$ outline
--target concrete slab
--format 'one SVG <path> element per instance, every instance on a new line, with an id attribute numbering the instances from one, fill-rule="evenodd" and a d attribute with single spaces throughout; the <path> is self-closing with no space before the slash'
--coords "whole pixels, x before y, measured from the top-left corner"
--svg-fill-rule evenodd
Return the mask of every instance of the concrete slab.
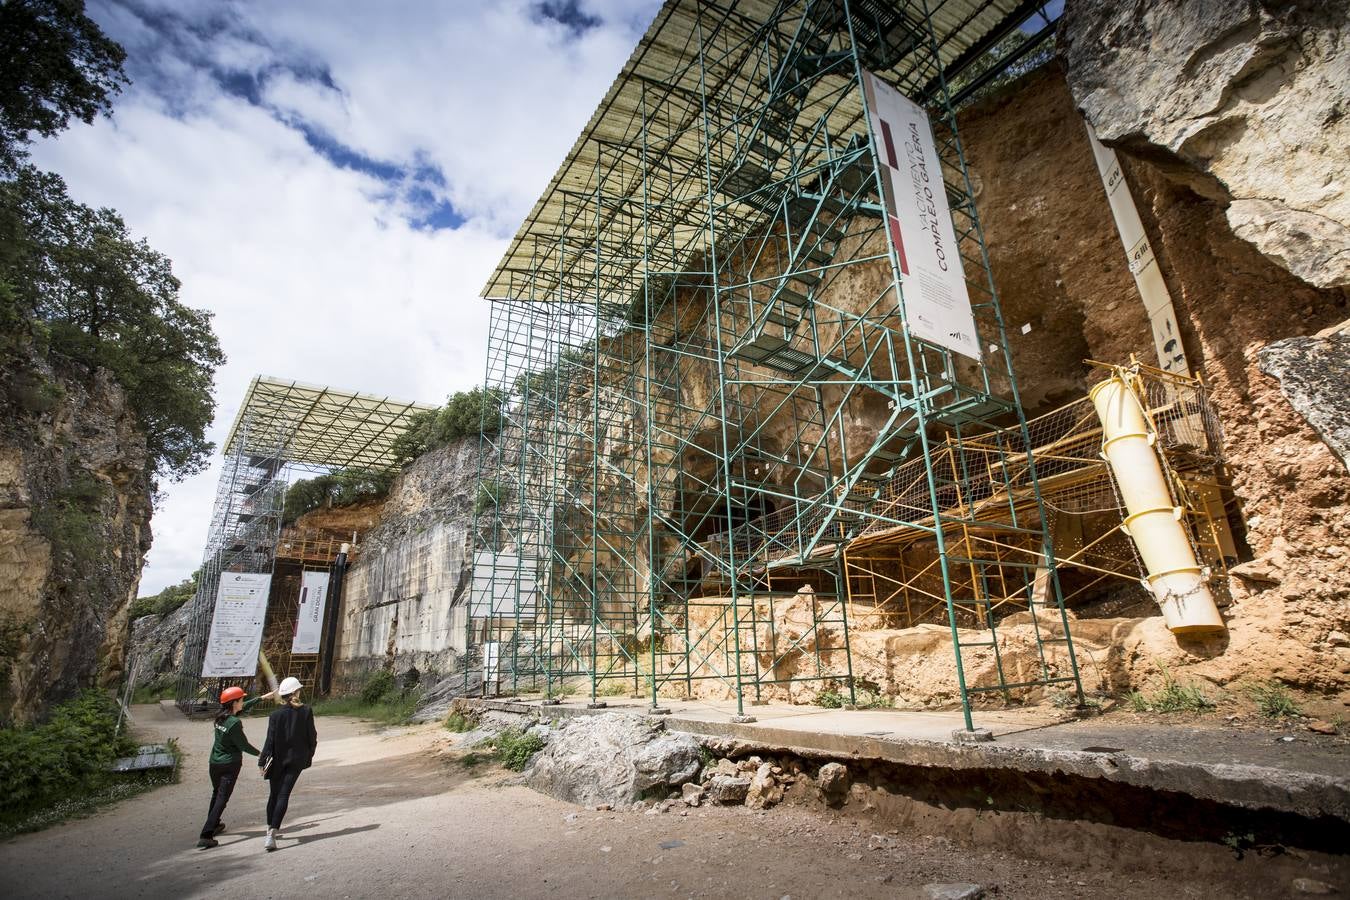
<path id="1" fill-rule="evenodd" d="M 730 743 L 745 751 L 788 752 L 814 758 L 885 761 L 901 765 L 971 771 L 1002 770 L 1058 777 L 1098 779 L 1150 790 L 1175 792 L 1244 809 L 1266 809 L 1314 818 L 1329 816 L 1350 823 L 1350 746 L 1333 739 L 1323 741 L 1305 733 L 1272 734 L 1213 725 L 1144 725 L 1109 723 L 1096 720 L 1063 723 L 1053 711 L 1036 709 L 980 712 L 976 724 L 993 732 L 993 742 L 957 743 L 952 732 L 965 728 L 962 715 L 955 711 L 833 710 L 784 704 L 754 706 L 754 723 L 734 723 L 735 703 L 661 700 L 672 712 L 663 718 L 668 728 Z M 556 717 L 620 712 L 646 714 L 646 702 L 616 703 L 603 710 L 586 710 L 584 699 L 542 708 L 536 700 L 476 701 L 486 708 Z"/>

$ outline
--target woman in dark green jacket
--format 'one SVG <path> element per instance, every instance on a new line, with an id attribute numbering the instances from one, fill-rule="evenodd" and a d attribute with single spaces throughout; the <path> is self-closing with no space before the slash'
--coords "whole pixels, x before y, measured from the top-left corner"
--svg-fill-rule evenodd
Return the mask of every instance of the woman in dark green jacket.
<path id="1" fill-rule="evenodd" d="M 214 740 L 209 760 L 209 771 L 213 789 L 207 820 L 200 834 L 198 848 L 207 849 L 218 845 L 215 836 L 225 829 L 220 819 L 229 800 L 241 769 L 243 752 L 256 756 L 260 752 L 247 741 L 239 715 L 271 696 L 273 692 L 251 699 L 246 699 L 244 690 L 236 685 L 224 690 L 220 696 L 222 708 L 216 717 L 214 725 Z"/>

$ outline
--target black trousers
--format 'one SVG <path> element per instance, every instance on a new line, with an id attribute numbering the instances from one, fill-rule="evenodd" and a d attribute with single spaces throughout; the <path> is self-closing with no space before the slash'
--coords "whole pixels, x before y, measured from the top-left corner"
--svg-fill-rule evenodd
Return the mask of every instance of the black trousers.
<path id="1" fill-rule="evenodd" d="M 236 785 L 241 768 L 241 762 L 221 764 L 210 764 L 209 771 L 213 790 L 207 818 L 200 835 L 203 839 L 212 837 Z"/>
<path id="2" fill-rule="evenodd" d="M 290 795 L 300 775 L 302 770 L 285 769 L 280 772 L 272 773 L 269 779 L 270 794 L 267 804 L 267 824 L 269 828 L 276 829 L 280 828 L 287 811 Z"/>

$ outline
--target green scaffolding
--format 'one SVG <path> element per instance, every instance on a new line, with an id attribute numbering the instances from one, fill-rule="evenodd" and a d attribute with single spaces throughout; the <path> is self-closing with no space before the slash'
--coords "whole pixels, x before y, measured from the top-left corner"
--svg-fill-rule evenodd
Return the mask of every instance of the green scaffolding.
<path id="1" fill-rule="evenodd" d="M 1033 10 L 1035 4 L 816 0 L 774 3 L 670 1 L 663 9 L 512 245 L 485 292 L 492 304 L 486 383 L 497 399 L 485 424 L 467 672 L 480 671 L 485 694 L 540 692 L 547 703 L 582 685 L 593 706 L 620 692 L 647 698 L 730 696 L 744 718 L 746 702 L 792 697 L 800 683 L 855 693 L 844 551 L 866 530 L 895 524 L 926 535 L 938 560 L 968 729 L 973 694 L 1057 684 L 1082 692 L 1021 406 L 947 80 Z M 906 325 L 897 251 L 885 223 L 881 176 L 867 120 L 864 74 L 871 71 L 928 110 L 984 356 L 977 362 L 915 337 Z M 1053 615 L 1060 628 L 1037 630 L 1040 671 L 1015 682 L 967 685 L 961 659 L 971 646 L 998 646 L 995 595 Z M 955 537 L 977 525 L 1038 549 L 1030 562 L 973 553 Z M 896 478 L 912 478 L 919 464 L 918 502 L 894 503 Z M 976 513 L 972 498 L 1007 494 L 1007 514 Z M 965 435 L 981 435 L 979 471 L 959 448 Z M 962 640 L 962 619 L 985 630 L 979 641 Z M 1046 645 L 1062 643 L 1068 666 L 1052 663 Z"/>

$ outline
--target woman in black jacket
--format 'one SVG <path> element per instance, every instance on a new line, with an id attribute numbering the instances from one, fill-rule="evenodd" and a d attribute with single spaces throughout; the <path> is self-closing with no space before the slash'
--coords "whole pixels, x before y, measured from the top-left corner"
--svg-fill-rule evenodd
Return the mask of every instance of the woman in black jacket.
<path id="1" fill-rule="evenodd" d="M 292 791 L 302 771 L 310 766 L 317 744 L 317 737 L 312 709 L 301 702 L 299 694 L 301 683 L 295 677 L 288 677 L 282 681 L 278 691 L 282 705 L 269 716 L 267 736 L 259 759 L 264 778 L 268 780 L 270 790 L 267 805 L 267 831 L 263 848 L 269 852 L 277 849 L 276 844 Z"/>

